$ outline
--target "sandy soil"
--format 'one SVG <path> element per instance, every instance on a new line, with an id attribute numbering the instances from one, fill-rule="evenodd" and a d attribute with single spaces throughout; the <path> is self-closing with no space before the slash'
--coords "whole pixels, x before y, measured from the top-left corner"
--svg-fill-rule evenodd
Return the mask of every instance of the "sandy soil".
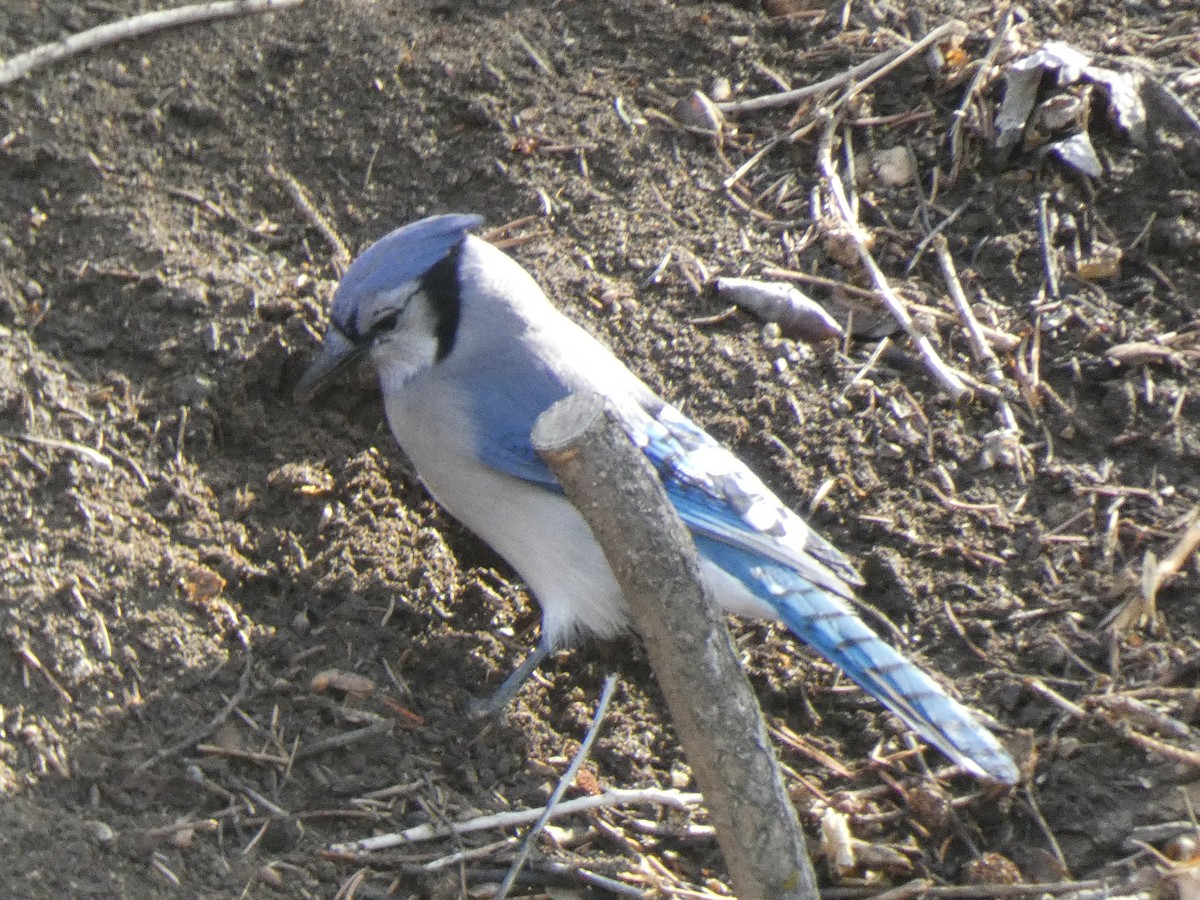
<path id="1" fill-rule="evenodd" d="M 354 877 L 354 897 L 486 897 L 512 857 L 512 846 L 436 870 L 424 864 L 504 837 L 493 831 L 356 860 L 326 852 L 330 843 L 430 821 L 542 804 L 584 733 L 606 672 L 620 672 L 619 694 L 589 763 L 585 787 L 692 786 L 648 665 L 634 641 L 560 653 L 523 692 L 506 721 L 481 728 L 463 716 L 467 701 L 498 682 L 537 637 L 537 608 L 498 558 L 430 502 L 389 437 L 369 374 L 301 409 L 290 390 L 314 348 L 338 271 L 315 209 L 354 251 L 398 224 L 435 211 L 476 210 L 520 240 L 511 249 L 569 313 L 748 460 L 798 510 L 821 496 L 811 520 L 863 568 L 867 597 L 965 700 L 992 715 L 1031 779 L 1013 794 L 983 791 L 963 777 L 929 778 L 891 717 L 771 627 L 739 623 L 734 632 L 771 723 L 804 737 L 779 748 L 811 838 L 824 808 L 846 811 L 855 837 L 893 854 L 859 873 L 882 886 L 922 876 L 953 884 L 1014 874 L 1031 882 L 1124 874 L 1151 865 L 1133 838 L 1164 848 L 1171 833 L 1136 829 L 1182 820 L 1200 799 L 1196 765 L 1136 746 L 1122 728 L 1195 752 L 1200 652 L 1195 559 L 1158 591 L 1158 625 L 1106 631 L 1105 617 L 1136 589 L 1148 556 L 1167 558 L 1200 498 L 1200 399 L 1194 381 L 1200 266 L 1200 140 L 1170 127 L 1142 150 L 1097 124 L 1104 176 L 1089 181 L 1028 157 L 990 168 L 973 118 L 957 183 L 946 187 L 944 136 L 964 90 L 916 61 L 863 95 L 849 118 L 856 151 L 911 146 L 924 190 L 863 183 L 860 206 L 882 264 L 910 301 L 953 310 L 931 253 L 905 271 L 929 229 L 966 204 L 944 232 L 981 319 L 1023 342 L 1000 357 L 1021 432 L 1023 465 L 1009 465 L 992 402 L 954 403 L 928 376 L 902 334 L 869 366 L 880 332 L 813 348 L 775 335 L 691 285 L 698 272 L 755 275 L 776 264 L 861 286 L 867 282 L 810 221 L 817 134 L 775 149 L 727 196 L 720 183 L 773 135 L 785 133 L 796 107 L 741 118 L 719 148 L 664 121 L 677 99 L 724 76 L 740 98 L 823 79 L 954 16 L 970 23 L 961 66 L 984 55 L 996 23 L 990 8 L 923 2 L 907 20 L 888 12 L 794 4 L 787 19 L 746 4 L 619 0 L 609 3 L 371 3 L 346 0 L 120 43 L 0 88 L 0 767 L 0 893 L 10 897 L 331 896 Z M 726 888 L 714 842 L 683 827 L 704 817 L 640 809 L 567 819 L 530 862 L 524 896 L 610 896 L 583 883 L 582 868 L 658 896 Z M 1027 46 L 1063 38 L 1117 66 L 1149 65 L 1167 82 L 1200 65 L 1197 15 L 1186 3 L 1035 3 L 1020 33 Z M 136 0 L 15 0 L 0 10 L 0 56 L 143 10 Z M 1126 711 L 1084 721 L 1026 684 L 1028 677 L 1093 710 L 1104 695 L 1149 704 L 1158 724 Z M 920 318 L 947 361 L 984 377 L 955 319 Z M 1044 195 L 1063 272 L 1060 299 L 1047 298 L 1037 212 Z M 1091 282 L 1071 274 L 1070 257 L 1103 245 L 1124 250 L 1118 270 Z M 1113 363 L 1111 348 L 1137 340 L 1167 351 Z M 937 167 L 944 179 L 934 203 L 924 203 Z M 346 673 L 369 680 L 347 694 Z"/>

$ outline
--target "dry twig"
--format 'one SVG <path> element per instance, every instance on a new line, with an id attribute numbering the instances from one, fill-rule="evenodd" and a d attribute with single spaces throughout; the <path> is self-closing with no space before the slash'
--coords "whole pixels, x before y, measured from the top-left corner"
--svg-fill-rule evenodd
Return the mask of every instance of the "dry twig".
<path id="1" fill-rule="evenodd" d="M 968 114 L 968 110 L 987 78 L 1000 48 L 1004 45 L 1013 26 L 1015 18 L 1015 11 L 1009 7 L 1004 14 L 993 38 L 982 60 L 958 107 L 953 114 L 953 122 L 949 137 L 950 151 L 952 163 L 948 181 L 951 186 L 957 179 L 962 160 L 961 133 Z"/>
<path id="2" fill-rule="evenodd" d="M 864 87 L 886 74 L 911 57 L 922 52 L 932 44 L 963 28 L 962 24 L 956 21 L 950 21 L 936 28 L 919 41 L 910 45 L 886 51 L 837 75 L 814 84 L 788 91 L 737 101 L 727 101 L 715 104 L 723 114 L 735 115 L 786 106 L 801 100 L 857 83 Z"/>
<path id="3" fill-rule="evenodd" d="M 396 723 L 389 719 L 383 719 L 352 731 L 342 732 L 308 745 L 300 746 L 295 755 L 296 759 L 303 759 L 312 757 L 334 749 L 342 749 L 353 744 L 383 736 L 387 734 L 394 728 Z"/>
<path id="4" fill-rule="evenodd" d="M 578 751 L 556 786 L 542 815 L 530 830 L 517 856 L 504 880 L 494 896 L 494 900 L 505 900 L 512 888 L 532 849 L 534 841 L 545 827 L 566 790 L 574 781 L 598 734 L 617 682 L 617 676 L 611 673 L 606 679 L 592 722 Z"/>
<path id="5" fill-rule="evenodd" d="M 427 871 L 437 871 L 455 865 L 489 856 L 500 850 L 506 849 L 517 843 L 517 837 L 509 836 L 482 846 L 458 850 L 454 852 L 423 864 L 423 868 Z"/>
<path id="6" fill-rule="evenodd" d="M 197 752 L 207 755 L 220 756 L 227 758 L 267 765 L 286 766 L 289 761 L 289 757 L 269 753 L 244 750 L 239 748 L 203 743 L 196 745 Z"/>
<path id="7" fill-rule="evenodd" d="M 1102 708 L 1093 713 L 1064 697 L 1034 677 L 1028 676 L 1022 680 L 1028 689 L 1058 706 L 1072 716 L 1081 720 L 1106 724 L 1122 737 L 1139 748 L 1200 772 L 1200 751 L 1177 747 L 1137 731 L 1130 727 L 1128 722 L 1117 718 Z"/>
<path id="8" fill-rule="evenodd" d="M 325 214 L 317 208 L 306 189 L 289 171 L 273 164 L 269 164 L 267 170 L 285 189 L 292 198 L 298 209 L 303 212 L 313 226 L 322 234 L 333 253 L 333 264 L 339 275 L 344 273 L 349 266 L 353 256 L 344 241 L 333 224 Z"/>
<path id="9" fill-rule="evenodd" d="M 203 740 L 218 729 L 242 702 L 248 692 L 254 659 L 249 634 L 239 627 L 236 632 L 245 656 L 243 670 L 239 678 L 238 686 L 221 711 L 205 724 L 174 744 L 161 749 L 133 769 L 134 774 L 145 771 L 165 759 Z"/>
<path id="10" fill-rule="evenodd" d="M 172 27 L 285 9 L 303 4 L 305 0 L 220 0 L 220 1 L 151 12 L 96 27 L 55 42 L 49 43 L 13 57 L 0 65 L 0 88 L 21 78 L 33 70 L 98 48 Z"/>
<path id="11" fill-rule="evenodd" d="M 1049 894 L 1055 895 L 1088 891 L 1105 891 L 1104 897 L 1117 897 L 1117 885 L 1110 879 L 1091 879 L 1086 880 L 1045 883 L 1011 884 L 944 885 L 927 886 L 919 896 L 952 900 L 987 900 L 991 898 L 1016 898 Z M 822 891 L 822 900 L 876 900 L 893 892 L 874 893 L 868 888 L 829 888 Z"/>
<path id="12" fill-rule="evenodd" d="M 969 392 L 960 374 L 941 360 L 928 337 L 917 329 L 903 302 L 890 286 L 886 276 L 875 261 L 866 243 L 861 225 L 855 220 L 843 186 L 832 159 L 832 142 L 838 119 L 827 110 L 820 113 L 827 120 L 818 151 L 818 161 L 828 193 L 833 200 L 832 209 L 841 219 L 857 251 L 863 266 L 868 270 L 878 291 L 878 297 L 898 324 L 903 328 L 919 351 L 928 371 L 956 401 Z"/>
<path id="13" fill-rule="evenodd" d="M 346 843 L 336 844 L 330 848 L 331 852 L 341 854 L 355 854 L 375 851 L 450 835 L 460 835 L 482 830 L 505 828 L 527 824 L 540 818 L 546 807 L 518 810 L 481 816 L 458 823 L 437 824 L 427 823 L 398 832 L 374 836 Z M 603 794 L 581 797 L 559 803 L 553 810 L 551 818 L 557 818 L 581 811 L 627 805 L 660 805 L 683 810 L 699 805 L 703 799 L 701 794 L 651 788 L 638 790 L 618 789 L 609 791 Z"/>
<path id="14" fill-rule="evenodd" d="M 1052 299 L 1057 300 L 1060 296 L 1060 291 L 1057 272 L 1057 260 L 1053 246 L 1050 232 L 1049 211 L 1048 207 L 1049 193 L 1042 193 L 1038 199 L 1038 225 L 1040 244 L 1042 253 L 1047 292 Z"/>
<path id="15" fill-rule="evenodd" d="M 932 245 L 940 266 L 950 294 L 966 329 L 975 357 L 984 367 L 984 373 L 986 380 L 1000 391 L 996 400 L 1003 427 L 1017 435 L 1021 431 L 1012 409 L 1004 395 L 1005 382 L 1001 365 L 967 299 L 946 240 L 940 233 L 934 238 Z"/>
<path id="16" fill-rule="evenodd" d="M 1190 743 L 1195 741 L 1195 735 L 1189 726 L 1142 701 L 1126 695 L 1105 695 L 1087 699 L 1088 705 L 1100 709 L 1118 718 L 1124 718 L 1178 740 Z"/>
<path id="17" fill-rule="evenodd" d="M 1196 507 L 1192 514 L 1190 523 L 1185 531 L 1168 553 L 1166 557 L 1154 566 L 1147 587 L 1148 594 L 1153 597 L 1167 580 L 1175 576 L 1200 547 L 1200 507 Z"/>
<path id="18" fill-rule="evenodd" d="M 113 469 L 113 463 L 108 457 L 88 446 L 74 442 L 60 439 L 28 434 L 0 432 L 0 438 L 27 443 L 52 449 L 67 451 L 76 455 L 85 461 L 104 469 L 109 470 Z"/>
<path id="19" fill-rule="evenodd" d="M 537 870 L 559 877 L 581 881 L 585 884 L 607 891 L 614 896 L 640 898 L 640 900 L 648 900 L 648 895 L 638 888 L 579 867 L 577 863 L 568 864 L 556 861 L 545 861 L 536 866 Z"/>
<path id="20" fill-rule="evenodd" d="M 1143 559 L 1141 575 L 1136 584 L 1131 585 L 1132 594 L 1109 613 L 1102 624 L 1112 633 L 1119 634 L 1136 625 L 1143 625 L 1155 620 L 1157 594 L 1165 582 L 1174 577 L 1200 547 L 1200 506 L 1191 513 L 1191 522 L 1163 560 L 1158 561 L 1152 552 L 1147 551 Z"/>
<path id="21" fill-rule="evenodd" d="M 852 99 L 871 85 L 880 80 L 913 57 L 922 53 L 928 48 L 946 38 L 956 35 L 964 35 L 967 30 L 966 24 L 958 20 L 950 20 L 929 32 L 921 39 L 905 48 L 899 53 L 861 81 L 851 83 L 845 92 L 831 105 L 830 109 L 837 109 L 847 104 Z"/>
<path id="22" fill-rule="evenodd" d="M 72 695 L 61 685 L 53 675 L 41 662 L 28 645 L 23 644 L 18 646 L 16 651 L 26 666 L 40 673 L 66 704 L 73 705 Z"/>
<path id="23" fill-rule="evenodd" d="M 544 57 L 522 33 L 519 29 L 514 29 L 513 34 L 516 41 L 525 51 L 537 69 L 547 76 L 556 77 L 557 73 Z"/>
<path id="24" fill-rule="evenodd" d="M 762 273 L 764 278 L 777 278 L 821 286 L 851 296 L 878 302 L 878 292 L 823 276 L 772 266 L 765 266 Z M 994 350 L 1004 353 L 1010 353 L 1016 350 L 1020 343 L 1020 338 L 1013 334 L 983 325 L 979 323 L 981 333 Z M 948 322 L 959 321 L 954 314 L 938 308 L 925 305 L 908 300 L 907 307 L 914 312 Z"/>

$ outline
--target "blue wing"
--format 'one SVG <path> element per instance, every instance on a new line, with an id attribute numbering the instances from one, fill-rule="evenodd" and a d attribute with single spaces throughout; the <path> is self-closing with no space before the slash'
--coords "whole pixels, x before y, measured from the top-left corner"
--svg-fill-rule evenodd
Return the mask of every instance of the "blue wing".
<path id="1" fill-rule="evenodd" d="M 644 415 L 627 417 L 627 429 L 658 471 L 672 501 L 693 532 L 754 552 L 794 570 L 816 586 L 850 599 L 853 595 L 850 585 L 862 585 L 862 579 L 844 556 L 783 504 L 745 464 L 674 407 L 664 403 L 656 409 L 643 410 Z"/>
<path id="2" fill-rule="evenodd" d="M 920 669 L 876 636 L 860 619 L 848 602 L 862 579 L 842 554 L 789 509 L 736 457 L 672 406 L 654 403 L 616 409 L 630 435 L 657 470 L 670 498 L 694 535 L 699 552 L 764 600 L 799 638 L 831 662 L 955 762 L 976 775 L 1011 784 L 1018 779 L 1017 767 L 992 734 Z M 567 392 L 556 386 L 544 397 L 520 397 L 521 416 L 492 419 L 488 445 L 479 451 L 484 462 L 496 469 L 556 491 L 561 488 L 529 444 L 528 435 L 537 414 Z"/>

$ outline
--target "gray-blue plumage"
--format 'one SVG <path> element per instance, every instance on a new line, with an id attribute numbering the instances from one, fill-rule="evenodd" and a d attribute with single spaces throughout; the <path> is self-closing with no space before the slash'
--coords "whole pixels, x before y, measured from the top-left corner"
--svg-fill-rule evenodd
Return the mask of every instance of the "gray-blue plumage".
<path id="1" fill-rule="evenodd" d="M 745 465 L 678 410 L 661 400 L 604 347 L 555 309 L 531 277 L 509 256 L 467 232 L 481 221 L 472 215 L 430 217 L 396 230 L 373 245 L 356 260 L 338 286 L 322 351 L 297 385 L 297 397 L 306 398 L 348 360 L 366 352 L 377 368 L 390 427 L 435 499 L 503 556 L 528 584 L 543 611 L 541 648 L 520 671 L 523 677 L 547 651 L 591 634 L 611 638 L 628 627 L 627 606 L 593 536 L 530 446 L 529 433 L 537 416 L 555 401 L 581 389 L 605 394 L 632 438 L 654 464 L 676 508 L 695 536 L 703 573 L 717 601 L 731 613 L 779 620 L 959 765 L 978 776 L 1013 784 L 1018 773 L 1010 757 L 975 717 L 927 675 L 872 633 L 849 604 L 862 580 L 844 556 L 789 510 Z"/>

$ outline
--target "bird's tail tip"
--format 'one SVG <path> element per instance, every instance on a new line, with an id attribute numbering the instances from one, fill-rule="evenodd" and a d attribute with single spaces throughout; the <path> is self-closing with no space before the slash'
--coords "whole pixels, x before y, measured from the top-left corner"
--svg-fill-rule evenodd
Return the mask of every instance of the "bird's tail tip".
<path id="1" fill-rule="evenodd" d="M 1021 773 L 1008 751 L 972 711 L 949 695 L 936 681 L 876 635 L 845 602 L 811 585 L 798 589 L 793 584 L 787 592 L 771 591 L 782 618 L 798 637 L 835 665 L 952 761 L 976 777 L 1006 785 L 1017 784 Z"/>

